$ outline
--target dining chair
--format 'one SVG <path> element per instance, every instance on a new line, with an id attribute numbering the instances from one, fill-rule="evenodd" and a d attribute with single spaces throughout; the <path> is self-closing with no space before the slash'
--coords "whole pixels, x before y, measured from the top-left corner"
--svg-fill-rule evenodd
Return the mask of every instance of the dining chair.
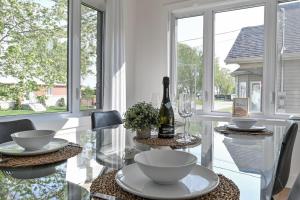
<path id="1" fill-rule="evenodd" d="M 123 123 L 122 120 L 121 116 L 119 112 L 115 110 L 111 110 L 113 111 L 105 111 L 94 112 L 91 114 L 92 128 L 93 129 L 105 127 L 109 126 L 118 125 Z"/>
<path id="2" fill-rule="evenodd" d="M 277 167 L 276 171 L 275 180 L 272 192 L 272 196 L 276 195 L 284 189 L 288 180 L 290 171 L 291 161 L 293 149 L 294 144 L 298 129 L 298 124 L 292 121 L 290 121 L 288 127 L 287 125 L 287 130 L 283 140 L 281 148 Z"/>
<path id="3" fill-rule="evenodd" d="M 299 200 L 300 198 L 300 174 L 299 174 L 289 194 L 288 199 L 289 200 Z"/>
<path id="4" fill-rule="evenodd" d="M 0 122 L 0 143 L 9 142 L 7 141 L 12 141 L 11 134 L 17 132 L 31 130 L 35 130 L 35 127 L 31 120 L 27 119 L 20 119 L 22 120 L 8 121 L 4 122 Z"/>

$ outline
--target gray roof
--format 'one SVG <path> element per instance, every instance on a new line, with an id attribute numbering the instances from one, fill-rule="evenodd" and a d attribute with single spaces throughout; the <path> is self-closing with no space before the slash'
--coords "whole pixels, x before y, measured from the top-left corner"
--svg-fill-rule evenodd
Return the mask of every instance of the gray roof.
<path id="1" fill-rule="evenodd" d="M 254 75 L 261 76 L 263 75 L 263 71 L 262 67 L 253 67 L 249 68 L 239 68 L 231 73 L 231 75 L 235 77 L 235 76 L 244 75 Z"/>
<path id="2" fill-rule="evenodd" d="M 283 32 L 285 37 L 284 42 L 284 53 L 300 53 L 300 3 L 297 2 L 295 3 L 284 4 L 280 6 L 279 18 L 278 35 L 278 40 L 281 41 L 283 37 Z M 242 28 L 239 34 L 227 56 L 225 62 L 235 63 L 234 62 L 235 59 L 244 58 L 252 58 L 263 57 L 264 49 L 264 26 L 262 25 L 260 26 L 255 26 Z M 279 42 L 279 47 L 282 47 L 282 42 Z M 284 13 L 285 15 L 285 21 L 284 18 Z"/>

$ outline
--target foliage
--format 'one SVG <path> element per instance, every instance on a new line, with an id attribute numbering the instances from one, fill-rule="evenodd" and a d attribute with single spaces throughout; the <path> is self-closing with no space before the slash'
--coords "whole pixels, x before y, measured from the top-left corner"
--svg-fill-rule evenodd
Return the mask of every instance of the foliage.
<path id="1" fill-rule="evenodd" d="M 189 89 L 189 91 L 193 94 L 199 93 L 202 87 L 202 80 L 204 67 L 203 62 L 203 53 L 196 48 L 193 48 L 185 44 L 179 43 L 177 45 L 178 48 L 177 51 L 178 58 L 177 67 L 177 74 L 178 92 L 180 92 L 185 88 Z"/>
<path id="2" fill-rule="evenodd" d="M 46 106 L 46 101 L 48 98 L 49 97 L 42 95 L 44 96 L 38 96 L 36 97 L 39 103 L 40 103 Z"/>
<path id="3" fill-rule="evenodd" d="M 56 84 L 67 84 L 67 67 L 68 19 L 68 1 L 64 0 L 47 2 L 30 0 L 26 1 L 22 0 L 0 0 L 0 75 L 14 81 L 14 85 L 9 85 L 4 91 L 2 87 L 0 89 L 1 98 L 10 99 L 16 101 L 16 108 L 20 109 L 21 103 L 27 93 L 38 91 L 40 83 L 49 88 Z M 97 32 L 94 25 L 97 15 L 93 9 L 84 11 L 83 23 L 84 32 L 82 43 L 87 45 L 83 45 L 81 52 L 82 58 L 86 58 L 81 63 L 81 74 L 83 78 L 93 72 L 89 70 L 96 57 L 91 53 L 95 51 L 97 43 L 95 41 Z"/>
<path id="4" fill-rule="evenodd" d="M 82 94 L 81 98 L 84 99 L 90 100 L 94 98 L 96 95 L 96 90 L 89 87 L 87 87 L 81 90 L 81 96 Z"/>
<path id="5" fill-rule="evenodd" d="M 204 72 L 203 55 L 202 51 L 196 48 L 191 47 L 185 44 L 179 43 L 177 45 L 177 53 L 178 57 L 177 66 L 177 85 L 178 93 L 182 91 L 185 87 L 189 90 L 191 94 L 196 94 L 201 92 Z M 232 94 L 234 91 L 234 78 L 230 75 L 230 71 L 224 68 L 220 68 L 218 58 L 215 61 L 215 75 L 214 79 L 215 86 L 219 94 Z"/>
<path id="6" fill-rule="evenodd" d="M 64 98 L 60 98 L 57 102 L 57 106 L 61 107 L 65 107 L 66 106 L 65 101 L 65 99 Z"/>
<path id="7" fill-rule="evenodd" d="M 134 105 L 127 110 L 124 116 L 125 120 L 124 121 L 124 127 L 133 130 L 133 131 L 146 129 L 150 128 L 151 129 L 159 126 L 159 110 L 153 107 L 150 103 L 141 102 Z"/>
<path id="8" fill-rule="evenodd" d="M 217 61 L 215 67 L 215 85 L 217 93 L 217 94 L 228 95 L 232 94 L 234 93 L 235 85 L 234 77 L 231 76 L 229 70 L 225 68 L 220 68 L 220 67 Z"/>

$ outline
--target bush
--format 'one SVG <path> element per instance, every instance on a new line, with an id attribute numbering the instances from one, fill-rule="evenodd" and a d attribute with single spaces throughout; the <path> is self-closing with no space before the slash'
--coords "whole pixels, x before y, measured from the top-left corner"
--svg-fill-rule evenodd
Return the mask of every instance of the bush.
<path id="1" fill-rule="evenodd" d="M 65 99 L 64 98 L 60 98 L 57 102 L 57 106 L 61 107 L 65 107 L 66 106 Z"/>
<path id="2" fill-rule="evenodd" d="M 45 107 L 46 105 L 46 100 L 49 98 L 45 96 L 37 96 L 37 98 L 38 102 L 44 105 Z"/>

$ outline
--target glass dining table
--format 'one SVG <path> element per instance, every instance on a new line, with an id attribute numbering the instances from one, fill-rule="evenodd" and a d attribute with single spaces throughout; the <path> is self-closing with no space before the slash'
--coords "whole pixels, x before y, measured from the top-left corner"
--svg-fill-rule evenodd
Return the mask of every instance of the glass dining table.
<path id="1" fill-rule="evenodd" d="M 59 133 L 55 136 L 81 145 L 84 148 L 80 154 L 63 162 L 43 166 L 24 168 L 12 168 L 0 169 L 0 200 L 5 199 L 70 199 L 74 200 L 81 199 L 90 199 L 89 189 L 93 180 L 113 169 L 120 169 L 124 166 L 134 162 L 133 158 L 136 153 L 157 148 L 142 144 L 136 143 L 133 139 L 136 133 L 126 130 L 122 125 L 115 127 L 108 127 L 95 131 L 85 130 L 63 133 Z M 222 174 L 233 181 L 238 187 L 240 191 L 240 199 L 245 200 L 270 199 L 274 180 L 275 173 L 282 141 L 285 133 L 285 122 L 259 122 L 274 133 L 270 136 L 248 135 L 225 135 L 214 131 L 214 127 L 227 124 L 229 122 L 198 119 L 193 119 L 190 124 L 189 129 L 190 133 L 201 137 L 201 144 L 195 147 L 188 147 L 184 149 L 177 149 L 175 150 L 189 152 L 198 157 L 198 164 L 213 170 L 215 173 Z M 182 127 L 177 127 L 175 132 L 182 132 Z"/>

